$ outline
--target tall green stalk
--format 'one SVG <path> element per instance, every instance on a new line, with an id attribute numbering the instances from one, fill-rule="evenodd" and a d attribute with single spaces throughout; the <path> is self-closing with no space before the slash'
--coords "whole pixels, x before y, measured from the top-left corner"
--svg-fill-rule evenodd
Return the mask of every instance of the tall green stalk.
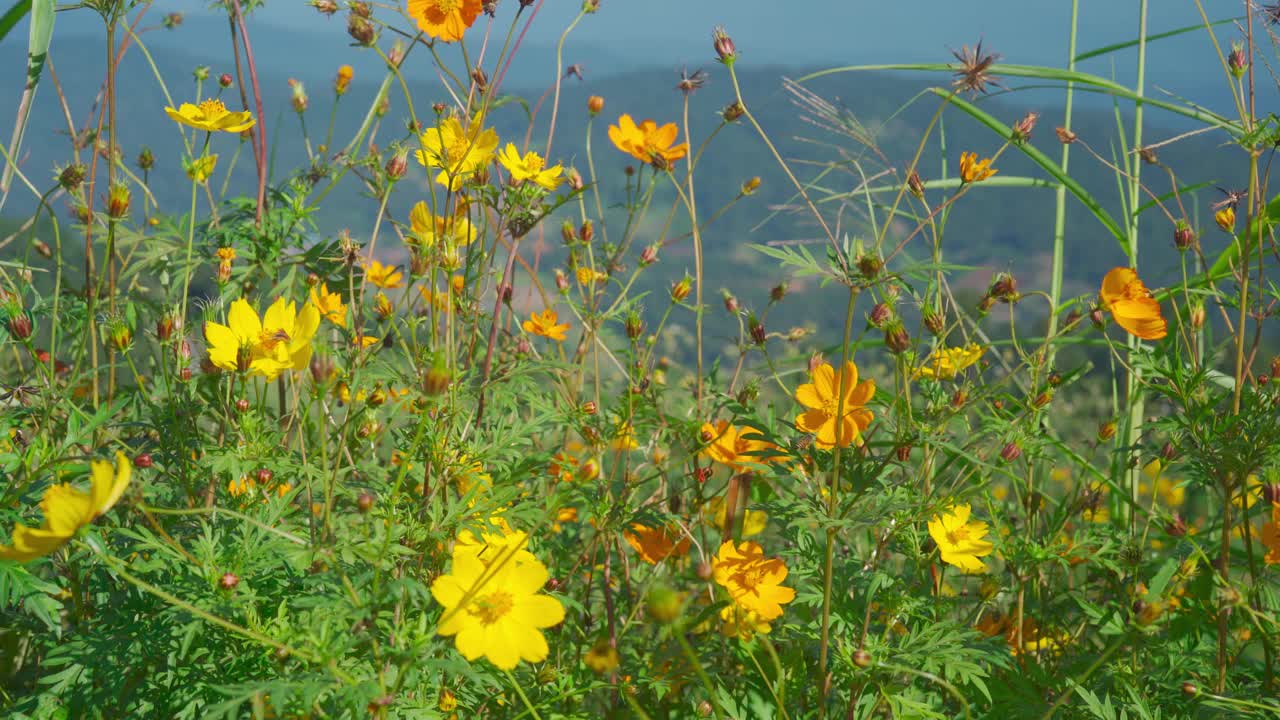
<path id="1" fill-rule="evenodd" d="M 1141 170 L 1142 162 L 1137 151 L 1143 146 L 1143 99 L 1145 92 L 1145 73 L 1147 38 L 1148 0 L 1140 0 L 1137 75 L 1135 87 L 1135 100 L 1133 142 L 1127 165 L 1129 169 L 1129 185 L 1128 252 L 1131 267 L 1137 270 L 1139 229 L 1139 211 L 1141 196 Z M 1136 336 L 1128 335 L 1130 373 L 1127 386 L 1126 399 L 1128 411 L 1124 441 L 1127 447 L 1131 448 L 1136 446 L 1140 437 L 1142 420 L 1144 413 L 1144 402 L 1141 392 L 1141 374 L 1134 361 L 1140 341 Z M 1141 478 L 1140 464 L 1124 462 L 1132 501 L 1128 508 L 1130 532 L 1136 532 L 1136 513 L 1133 509 L 1140 506 L 1139 486 Z"/>
<path id="2" fill-rule="evenodd" d="M 1059 308 L 1064 270 L 1065 221 L 1066 201 L 1066 186 L 1060 184 L 1055 192 L 1055 218 L 1050 298 L 1050 312 L 1046 337 L 1052 337 L 1057 333 Z M 1076 64 L 1079 0 L 1072 0 L 1068 53 L 1068 72 L 1074 73 Z M 1066 92 L 1063 127 L 1069 131 L 1072 125 L 1074 86 L 1074 81 L 1068 80 L 1066 86 Z M 1069 172 L 1070 143 L 1062 143 L 1060 166 L 1064 173 Z M 1051 367 L 1057 347 L 1056 343 L 1050 343 L 1046 364 Z"/>

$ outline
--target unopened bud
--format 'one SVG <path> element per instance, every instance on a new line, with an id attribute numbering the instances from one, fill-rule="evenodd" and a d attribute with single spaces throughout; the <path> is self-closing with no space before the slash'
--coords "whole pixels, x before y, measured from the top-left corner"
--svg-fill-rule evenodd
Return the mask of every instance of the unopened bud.
<path id="1" fill-rule="evenodd" d="M 1039 114 L 1034 111 L 1029 111 L 1012 127 L 1012 138 L 1014 142 L 1026 142 L 1030 137 L 1038 121 Z"/>
<path id="2" fill-rule="evenodd" d="M 753 176 L 743 183 L 741 190 L 741 194 L 748 196 L 754 194 L 760 186 L 762 182 L 760 176 Z"/>
<path id="3" fill-rule="evenodd" d="M 882 302 L 876 304 L 869 313 L 868 318 L 870 325 L 877 328 L 881 328 L 891 319 L 893 314 L 892 309 L 887 303 Z"/>
<path id="4" fill-rule="evenodd" d="M 913 169 L 907 179 L 907 187 L 910 193 L 917 198 L 924 198 L 925 185 L 920 175 Z"/>
<path id="5" fill-rule="evenodd" d="M 1022 451 L 1018 444 L 1014 442 L 1010 442 L 1003 447 L 1000 453 L 1000 457 L 1006 462 L 1013 462 L 1022 456 Z"/>
<path id="6" fill-rule="evenodd" d="M 739 312 L 740 308 L 738 301 L 734 296 L 725 291 L 723 295 L 723 303 L 726 311 L 731 314 L 736 314 Z"/>
<path id="7" fill-rule="evenodd" d="M 1243 44 L 1237 42 L 1233 42 L 1231 51 L 1228 57 L 1228 66 L 1232 74 L 1238 78 L 1242 77 L 1248 69 L 1250 63 Z"/>
<path id="8" fill-rule="evenodd" d="M 877 257 L 869 255 L 864 255 L 858 259 L 857 263 L 859 270 L 864 277 L 868 279 L 873 279 L 879 274 L 883 267 L 882 261 Z"/>
<path id="9" fill-rule="evenodd" d="M 692 279 L 686 276 L 680 280 L 674 283 L 671 288 L 671 299 L 675 302 L 682 302 L 687 298 L 691 290 Z"/>
<path id="10" fill-rule="evenodd" d="M 133 466 L 140 469 L 146 469 L 150 468 L 154 465 L 154 461 L 152 457 L 149 453 L 141 453 L 133 458 Z"/>
<path id="11" fill-rule="evenodd" d="M 1078 138 L 1077 134 L 1063 127 L 1058 127 L 1054 130 L 1059 141 L 1063 144 L 1070 144 L 1075 142 Z"/>
<path id="12" fill-rule="evenodd" d="M 390 157 L 386 164 L 385 169 L 388 178 L 393 181 L 398 180 L 404 176 L 407 170 L 407 150 L 401 150 Z"/>
<path id="13" fill-rule="evenodd" d="M 235 589 L 239 583 L 239 577 L 229 571 L 219 578 L 219 586 L 221 589 L 229 591 Z"/>
<path id="14" fill-rule="evenodd" d="M 748 331 L 754 343 L 758 345 L 764 345 L 767 339 L 767 334 L 764 325 L 752 314 L 748 319 Z"/>
<path id="15" fill-rule="evenodd" d="M 641 253 L 640 258 L 640 263 L 642 267 L 646 267 L 654 263 L 658 260 L 659 244 L 648 245 Z"/>
<path id="16" fill-rule="evenodd" d="M 588 98 L 587 105 L 588 110 L 591 115 L 597 115 L 604 109 L 605 103 L 604 98 L 600 96 L 594 95 Z"/>
<path id="17" fill-rule="evenodd" d="M 741 118 L 745 113 L 745 108 L 739 102 L 735 101 L 726 106 L 721 112 L 721 116 L 725 122 L 734 122 Z"/>
<path id="18" fill-rule="evenodd" d="M 1117 430 L 1117 422 L 1108 420 L 1110 421 L 1103 422 L 1098 428 L 1097 437 L 1100 442 L 1105 442 L 1110 440 L 1115 437 Z"/>
<path id="19" fill-rule="evenodd" d="M 719 61 L 727 65 L 731 65 L 736 59 L 736 48 L 732 39 L 722 27 L 717 27 L 713 32 L 713 47 L 718 56 Z"/>
<path id="20" fill-rule="evenodd" d="M 891 353 L 900 354 L 907 351 L 911 346 L 911 342 L 910 337 L 906 330 L 901 324 L 896 322 L 888 325 L 884 331 L 884 341 L 885 345 Z"/>
<path id="21" fill-rule="evenodd" d="M 131 193 L 127 185 L 120 183 L 116 183 L 110 187 L 108 194 L 108 214 L 109 218 L 118 220 L 127 216 L 129 210 L 131 198 Z"/>

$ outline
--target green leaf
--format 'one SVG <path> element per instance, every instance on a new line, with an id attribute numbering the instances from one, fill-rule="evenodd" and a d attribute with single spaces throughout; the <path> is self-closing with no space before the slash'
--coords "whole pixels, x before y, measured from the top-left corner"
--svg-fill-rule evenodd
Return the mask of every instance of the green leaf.
<path id="1" fill-rule="evenodd" d="M 32 5 L 32 0 L 19 0 L 5 12 L 4 16 L 0 16 L 0 41 L 26 16 L 30 10 Z"/>
<path id="2" fill-rule="evenodd" d="M 1075 62 L 1078 62 L 1132 47 L 1136 47 L 1140 41 L 1136 39 L 1109 45 L 1082 53 L 1075 57 Z M 1201 23 L 1147 36 L 1145 41 L 1150 42 L 1204 29 L 1205 25 Z M 1246 19 L 1242 17 L 1233 17 L 1209 23 L 1209 27 L 1231 23 Z"/>

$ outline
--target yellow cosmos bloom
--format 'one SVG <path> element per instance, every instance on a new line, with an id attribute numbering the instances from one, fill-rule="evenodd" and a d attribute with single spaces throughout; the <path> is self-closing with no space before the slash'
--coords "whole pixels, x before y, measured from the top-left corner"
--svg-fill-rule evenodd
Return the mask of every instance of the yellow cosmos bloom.
<path id="1" fill-rule="evenodd" d="M 340 294 L 336 292 L 330 292 L 326 283 L 322 283 L 317 287 L 312 287 L 310 291 L 310 303 L 320 314 L 323 318 L 340 327 L 346 327 L 346 315 L 347 307 L 343 302 Z"/>
<path id="2" fill-rule="evenodd" d="M 218 154 L 208 154 L 198 159 L 188 162 L 185 168 L 188 178 L 197 183 L 202 183 L 208 180 L 216 168 L 218 158 Z"/>
<path id="3" fill-rule="evenodd" d="M 308 366 L 312 351 L 312 340 L 320 321 L 320 314 L 315 306 L 307 303 L 299 313 L 294 302 L 278 298 L 261 318 L 248 302 L 242 299 L 233 302 L 228 313 L 228 325 L 211 322 L 204 323 L 210 361 L 216 366 L 226 370 L 244 372 L 271 380 L 287 369 L 302 370 Z"/>
<path id="4" fill-rule="evenodd" d="M 420 136 L 421 148 L 415 154 L 419 163 L 428 168 L 440 168 L 435 181 L 454 191 L 459 190 L 464 182 L 486 165 L 492 157 L 498 145 L 498 135 L 492 128 L 483 129 L 481 118 L 473 120 L 470 129 L 464 128 L 459 118 L 451 117 L 442 121 L 438 127 L 429 128 Z"/>
<path id="5" fill-rule="evenodd" d="M 713 498 L 703 507 L 703 518 L 716 529 L 724 528 L 727 520 L 726 514 L 727 512 L 724 498 L 718 496 Z M 745 538 L 761 533 L 767 525 L 768 516 L 765 511 L 744 510 L 742 525 L 741 536 Z"/>
<path id="6" fill-rule="evenodd" d="M 611 125 L 608 130 L 608 137 L 619 150 L 645 163 L 658 163 L 667 166 L 686 156 L 688 152 L 688 143 L 673 145 L 677 139 L 679 130 L 675 123 L 669 123 L 660 127 L 652 120 L 644 120 L 638 126 L 629 114 L 622 114 L 616 126 Z"/>
<path id="7" fill-rule="evenodd" d="M 859 382 L 857 366 L 848 361 L 838 374 L 831 365 L 825 363 L 817 367 L 811 375 L 811 382 L 797 387 L 796 400 L 808 409 L 796 418 L 796 425 L 801 431 L 815 434 L 816 445 L 822 449 L 845 447 L 854 442 L 861 444 L 861 436 L 874 418 L 872 411 L 864 407 L 875 394 L 875 383 L 871 380 Z M 843 402 L 838 398 L 841 387 L 843 388 Z"/>
<path id="8" fill-rule="evenodd" d="M 365 280 L 379 288 L 388 289 L 395 289 L 401 287 L 404 276 L 397 266 L 385 265 L 375 260 L 365 265 Z"/>
<path id="9" fill-rule="evenodd" d="M 719 420 L 714 425 L 705 422 L 701 429 L 701 438 L 711 438 L 701 454 L 705 458 L 726 465 L 735 472 L 742 472 L 749 469 L 750 465 L 767 463 L 778 457 L 772 452 L 778 449 L 776 445 L 762 439 L 747 439 L 744 434 L 757 435 L 758 431 L 753 428 L 745 427 L 741 428 L 731 425 L 727 420 Z"/>
<path id="10" fill-rule="evenodd" d="M 541 630 L 559 624 L 566 615 L 560 600 L 540 592 L 550 576 L 546 568 L 538 559 L 500 561 L 488 566 L 481 559 L 464 548 L 455 548 L 451 572 L 436 579 L 431 586 L 432 596 L 445 608 L 436 632 L 444 636 L 455 636 L 456 649 L 470 662 L 484 657 L 500 670 L 514 669 L 520 661 L 539 662 L 547 657 L 549 649 Z"/>
<path id="11" fill-rule="evenodd" d="M 525 320 L 522 324 L 523 329 L 528 333 L 563 342 L 566 338 L 566 332 L 570 327 L 569 323 L 557 324 L 558 315 L 554 309 L 548 308 L 541 313 L 533 312 L 529 320 Z"/>
<path id="12" fill-rule="evenodd" d="M 176 110 L 170 107 L 165 108 L 166 113 L 174 122 L 209 132 L 219 132 L 239 133 L 254 126 L 255 122 L 250 111 L 234 112 L 228 111 L 221 100 L 211 99 L 198 104 L 184 103 Z"/>
<path id="13" fill-rule="evenodd" d="M 636 439 L 633 424 L 629 421 L 623 421 L 617 425 L 614 436 L 610 439 L 610 448 L 616 451 L 627 451 L 637 449 L 639 445 Z"/>
<path id="14" fill-rule="evenodd" d="M 416 21 L 419 28 L 429 37 L 446 42 L 455 42 L 460 40 L 468 29 L 473 25 L 480 13 L 483 5 L 481 0 L 408 0 L 408 12 Z"/>
<path id="15" fill-rule="evenodd" d="M 985 352 L 985 348 L 977 344 L 972 343 L 963 347 L 940 348 L 934 351 L 922 366 L 916 370 L 915 377 L 921 377 L 939 380 L 952 380 L 959 374 L 979 361 Z"/>
<path id="16" fill-rule="evenodd" d="M 581 285 L 585 286 L 594 283 L 602 283 L 608 280 L 608 276 L 606 273 L 584 266 L 579 266 L 575 272 L 577 282 Z"/>
<path id="17" fill-rule="evenodd" d="M 44 520 L 41 528 L 31 528 L 17 523 L 12 532 L 11 545 L 0 545 L 0 559 L 27 562 L 54 552 L 83 528 L 112 508 L 122 496 L 130 481 L 133 466 L 122 452 L 117 452 L 114 470 L 109 461 L 94 461 L 91 466 L 91 485 L 88 493 L 66 484 L 52 485 L 45 490 L 40 505 Z"/>
<path id="18" fill-rule="evenodd" d="M 722 619 L 721 632 L 725 637 L 736 637 L 745 642 L 751 640 L 758 634 L 768 634 L 771 630 L 770 623 L 762 618 L 758 613 L 744 608 L 736 604 L 729 604 L 720 611 L 720 618 Z"/>
<path id="19" fill-rule="evenodd" d="M 344 95 L 348 89 L 354 74 L 353 68 L 349 65 L 343 64 L 339 69 L 335 78 L 334 85 L 335 93 L 339 96 Z"/>
<path id="20" fill-rule="evenodd" d="M 1126 267 L 1117 267 L 1108 272 L 1104 278 L 1100 292 L 1101 301 L 1111 313 L 1117 324 L 1134 336 L 1148 340 L 1157 340 L 1167 336 L 1167 324 L 1162 315 L 1160 306 L 1140 279 L 1135 271 Z"/>
<path id="21" fill-rule="evenodd" d="M 525 181 L 531 181 L 549 191 L 554 191 L 562 181 L 563 168 L 560 164 L 544 169 L 545 161 L 538 153 L 530 151 L 522 156 L 514 144 L 508 143 L 502 151 L 498 153 L 498 160 L 510 174 L 514 183 L 518 184 Z"/>
<path id="22" fill-rule="evenodd" d="M 935 516 L 928 522 L 928 531 L 938 547 L 943 561 L 970 573 L 980 573 L 987 571 L 987 566 L 979 559 L 993 552 L 994 546 L 984 539 L 988 531 L 987 523 L 977 521 L 970 521 L 971 507 L 967 504 L 952 506 L 945 515 Z"/>
<path id="23" fill-rule="evenodd" d="M 624 538 L 647 564 L 656 564 L 672 556 L 681 557 L 687 554 L 691 539 L 676 527 L 649 527 L 639 523 L 633 523 L 628 531 L 624 531 Z"/>
<path id="24" fill-rule="evenodd" d="M 596 642 L 584 656 L 584 664 L 594 672 L 602 675 L 610 673 L 617 668 L 620 663 L 620 657 L 618 651 L 605 638 Z"/>
<path id="25" fill-rule="evenodd" d="M 432 247 L 438 242 L 442 241 L 452 245 L 468 245 L 476 238 L 476 232 L 474 227 L 465 215 L 447 216 L 434 216 L 425 201 L 418 201 L 410 211 L 410 229 L 412 236 L 425 247 Z"/>
<path id="26" fill-rule="evenodd" d="M 1216 212 L 1214 216 L 1215 222 L 1223 231 L 1233 234 L 1236 221 L 1236 213 L 1234 207 L 1229 205 Z"/>
<path id="27" fill-rule="evenodd" d="M 487 565 L 497 562 L 514 562 L 521 563 L 537 560 L 525 547 L 528 541 L 527 533 L 512 528 L 502 516 L 495 514 L 479 524 L 476 533 L 469 529 L 464 529 L 459 533 L 455 547 L 455 552 L 461 549 L 478 558 Z"/>
<path id="28" fill-rule="evenodd" d="M 975 152 L 962 152 L 960 160 L 960 175 L 963 182 L 968 183 L 980 182 L 998 173 L 998 169 L 991 167 L 993 159 L 989 157 L 979 161 Z"/>
<path id="29" fill-rule="evenodd" d="M 725 588 L 736 605 L 759 616 L 760 620 L 767 622 L 780 617 L 783 611 L 781 606 L 792 601 L 795 597 L 794 589 L 780 585 L 789 573 L 785 565 L 779 558 L 766 558 L 760 545 L 751 541 L 745 541 L 736 546 L 732 541 L 726 541 L 721 546 L 713 562 L 713 577 L 716 583 Z"/>

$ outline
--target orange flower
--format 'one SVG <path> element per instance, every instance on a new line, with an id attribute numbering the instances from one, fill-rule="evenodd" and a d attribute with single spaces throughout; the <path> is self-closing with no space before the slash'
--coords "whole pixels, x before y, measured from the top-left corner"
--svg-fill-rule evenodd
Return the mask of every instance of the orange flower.
<path id="1" fill-rule="evenodd" d="M 963 183 L 979 182 L 997 174 L 998 170 L 990 166 L 994 158 L 986 158 L 979 161 L 975 152 L 962 152 L 960 160 L 960 173 Z"/>
<path id="2" fill-rule="evenodd" d="M 1111 313 L 1117 324 L 1134 336 L 1148 340 L 1157 340 L 1167 336 L 1167 324 L 1162 315 L 1159 303 L 1151 297 L 1151 293 L 1138 277 L 1136 271 L 1125 267 L 1117 267 L 1108 272 L 1103 281 L 1100 293 L 1101 301 Z"/>
<path id="3" fill-rule="evenodd" d="M 636 551 L 644 561 L 650 564 L 656 564 L 673 555 L 682 556 L 687 553 L 690 545 L 690 538 L 682 534 L 678 529 L 665 527 L 651 528 L 638 523 L 632 523 L 630 530 L 624 532 L 624 538 Z"/>
<path id="4" fill-rule="evenodd" d="M 875 383 L 871 380 L 859 382 L 856 364 L 847 361 L 839 374 L 830 364 L 823 363 L 812 372 L 811 383 L 800 385 L 795 393 L 797 401 L 809 409 L 796 418 L 796 425 L 802 431 L 815 434 L 817 447 L 828 449 L 838 446 L 844 447 L 854 442 L 861 443 L 861 434 L 867 428 L 874 417 L 872 411 L 864 407 L 875 394 Z M 838 390 L 843 387 L 843 403 L 839 399 Z"/>
<path id="5" fill-rule="evenodd" d="M 1271 521 L 1264 524 L 1261 534 L 1261 541 L 1268 551 L 1263 560 L 1268 564 L 1280 564 L 1280 505 L 1272 505 Z"/>
<path id="6" fill-rule="evenodd" d="M 759 434 L 755 429 L 748 427 L 741 428 L 731 425 L 727 420 L 719 420 L 714 425 L 705 422 L 700 430 L 703 438 L 710 438 L 707 445 L 702 452 L 703 457 L 725 465 L 737 473 L 746 470 L 748 464 L 765 464 L 775 455 L 764 455 L 768 451 L 777 449 L 776 445 L 760 439 L 746 439 L 743 434 Z"/>
<path id="7" fill-rule="evenodd" d="M 446 42 L 455 42 L 460 40 L 465 32 L 475 21 L 482 9 L 482 0 L 408 0 L 408 12 L 416 20 L 419 28 L 430 37 Z"/>
<path id="8" fill-rule="evenodd" d="M 523 322 L 522 327 L 528 333 L 541 336 L 558 341 L 564 341 L 566 337 L 566 332 L 570 327 L 569 323 L 557 324 L 558 315 L 554 309 L 548 308 L 541 313 L 533 312 L 529 320 Z"/>
<path id="9" fill-rule="evenodd" d="M 644 120 L 638 127 L 629 114 L 623 114 L 619 119 L 617 126 L 610 125 L 608 132 L 609 138 L 618 149 L 645 163 L 655 162 L 659 158 L 668 165 L 686 156 L 689 148 L 687 143 L 674 145 L 679 131 L 676 123 L 669 123 L 660 127 L 652 120 Z"/>

